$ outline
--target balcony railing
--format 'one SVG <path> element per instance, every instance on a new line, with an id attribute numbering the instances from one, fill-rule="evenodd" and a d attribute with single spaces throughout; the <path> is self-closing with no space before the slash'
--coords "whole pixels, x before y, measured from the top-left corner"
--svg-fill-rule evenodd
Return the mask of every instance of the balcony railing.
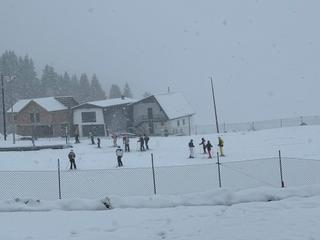
<path id="1" fill-rule="evenodd" d="M 147 115 L 142 115 L 136 118 L 134 122 L 134 126 L 137 126 L 144 122 L 162 122 L 167 121 L 167 119 L 164 115 L 158 114 L 156 114 L 151 117 L 153 118 L 149 118 L 149 116 Z"/>

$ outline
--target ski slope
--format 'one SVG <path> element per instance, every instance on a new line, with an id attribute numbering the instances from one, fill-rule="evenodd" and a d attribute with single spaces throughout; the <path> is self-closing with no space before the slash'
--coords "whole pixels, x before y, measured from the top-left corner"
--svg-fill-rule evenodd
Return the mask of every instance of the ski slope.
<path id="1" fill-rule="evenodd" d="M 69 196 L 61 200 L 37 198 L 32 196 L 15 200 L 13 196 L 0 200 L 0 239 L 16 240 L 21 239 L 124 239 L 206 239 L 319 239 L 320 187 L 310 175 L 318 175 L 318 164 L 320 157 L 320 127 L 314 126 L 299 127 L 249 132 L 228 133 L 224 134 L 226 158 L 221 158 L 222 163 L 243 166 L 251 159 L 272 159 L 277 156 L 278 150 L 293 163 L 290 170 L 310 179 L 307 184 L 299 186 L 287 186 L 283 189 L 278 186 L 250 186 L 246 189 L 221 188 L 199 189 L 192 193 L 176 192 L 153 195 L 152 191 L 138 196 L 127 196 L 112 194 L 105 190 L 98 189 L 101 196 L 92 198 Z M 135 172 L 150 167 L 150 153 L 154 154 L 156 167 L 174 169 L 182 167 L 197 168 L 198 177 L 207 176 L 202 170 L 215 165 L 216 159 L 209 159 L 201 153 L 201 146 L 196 147 L 196 159 L 189 159 L 187 144 L 191 137 L 200 143 L 201 136 L 182 137 L 151 137 L 150 145 L 151 151 L 141 152 L 136 149 L 135 140 L 131 139 L 132 152 L 124 155 L 124 168 L 116 168 L 115 148 L 111 147 L 112 143 L 111 139 L 103 139 L 101 150 L 90 144 L 89 139 L 82 139 L 80 144 L 74 145 L 79 170 L 75 172 L 67 171 L 68 163 L 66 156 L 69 149 L 57 150 L 43 150 L 35 152 L 14 152 L 0 153 L 2 183 L 5 179 L 2 174 L 14 171 L 31 176 L 34 172 L 46 175 L 52 174 L 52 179 L 56 179 L 57 157 L 61 160 L 64 174 L 79 180 L 82 173 L 90 172 L 109 171 L 116 172 L 122 176 L 129 172 Z M 80 182 L 72 187 L 88 192 L 92 186 L 90 182 Z M 304 168 L 300 163 L 305 158 L 312 159 L 311 168 Z M 113 209 L 106 209 L 103 203 L 105 197 L 110 198 Z M 216 143 L 217 135 L 208 135 L 203 137 Z M 13 182 L 6 182 L 7 189 L 1 187 L 2 191 L 12 190 Z M 64 141 L 63 140 L 39 140 L 38 144 Z M 44 186 L 42 190 L 51 191 L 51 187 L 41 182 Z M 266 169 L 265 165 L 260 165 L 254 160 L 258 168 Z M 169 181 L 164 184 L 172 187 L 176 185 Z M 180 179 L 182 186 L 188 182 L 184 179 Z M 180 178 L 173 169 L 173 177 Z M 226 169 L 222 179 L 226 182 Z M 231 174 L 227 179 L 234 181 Z M 294 178 L 288 182 L 298 179 L 298 175 Z M 257 175 L 263 176 L 262 170 Z M 129 185 L 128 192 L 133 186 Z"/>

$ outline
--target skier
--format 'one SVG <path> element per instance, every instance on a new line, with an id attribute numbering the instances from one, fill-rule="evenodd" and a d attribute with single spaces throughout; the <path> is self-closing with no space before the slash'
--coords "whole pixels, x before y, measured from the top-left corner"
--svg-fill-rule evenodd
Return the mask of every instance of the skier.
<path id="1" fill-rule="evenodd" d="M 75 162 L 75 158 L 76 156 L 73 150 L 71 149 L 68 155 L 68 156 L 70 163 L 70 170 L 74 169 L 73 168 L 73 166 L 76 171 L 77 168 Z"/>
<path id="2" fill-rule="evenodd" d="M 203 149 L 203 154 L 206 154 L 206 142 L 204 138 L 202 138 L 201 141 L 202 142 L 198 145 L 202 145 Z"/>
<path id="3" fill-rule="evenodd" d="M 149 150 L 148 141 L 149 143 L 149 138 L 145 133 L 144 136 L 144 140 L 146 147 L 147 150 Z"/>
<path id="4" fill-rule="evenodd" d="M 79 131 L 77 128 L 75 131 L 75 143 L 80 143 L 79 138 Z"/>
<path id="5" fill-rule="evenodd" d="M 101 142 L 100 138 L 98 136 L 97 141 L 98 148 L 101 148 L 100 144 Z"/>
<path id="6" fill-rule="evenodd" d="M 89 135 L 91 140 L 91 144 L 94 145 L 95 143 L 94 138 L 94 134 L 93 136 L 92 132 L 89 132 Z"/>
<path id="7" fill-rule="evenodd" d="M 122 160 L 121 160 L 123 155 L 123 151 L 120 146 L 118 146 L 116 152 L 117 159 L 118 163 L 118 167 L 122 167 L 123 165 Z"/>
<path id="8" fill-rule="evenodd" d="M 130 152 L 129 140 L 129 136 L 127 135 L 126 134 L 123 138 L 123 143 L 125 147 L 125 152 Z"/>
<path id="9" fill-rule="evenodd" d="M 190 154 L 189 158 L 194 158 L 194 148 L 193 139 L 191 139 L 188 145 L 189 146 Z"/>
<path id="10" fill-rule="evenodd" d="M 207 149 L 209 156 L 208 158 L 212 159 L 210 158 L 212 158 L 211 151 L 211 150 L 213 146 L 210 142 L 209 140 L 208 140 L 206 145 L 205 145 Z"/>
<path id="11" fill-rule="evenodd" d="M 145 151 L 144 143 L 144 139 L 140 134 L 139 140 L 137 142 L 141 143 L 140 144 L 140 151 Z"/>
<path id="12" fill-rule="evenodd" d="M 222 137 L 219 136 L 218 138 L 219 142 L 218 144 L 220 151 L 220 156 L 223 156 L 221 157 L 225 156 L 224 153 L 223 149 L 224 145 L 224 141 L 223 141 Z"/>
<path id="13" fill-rule="evenodd" d="M 111 136 L 113 140 L 113 146 L 116 147 L 117 145 L 117 135 L 114 133 L 112 133 L 112 136 Z"/>

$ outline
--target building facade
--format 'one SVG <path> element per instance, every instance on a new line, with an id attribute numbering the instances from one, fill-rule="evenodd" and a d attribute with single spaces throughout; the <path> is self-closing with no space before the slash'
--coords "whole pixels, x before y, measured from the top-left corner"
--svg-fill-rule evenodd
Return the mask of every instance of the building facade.
<path id="1" fill-rule="evenodd" d="M 132 118 L 132 128 L 136 130 L 134 131 L 139 134 L 160 135 L 164 136 L 167 135 L 190 135 L 193 123 L 193 118 L 194 112 L 191 107 L 182 94 L 178 93 L 168 93 L 166 94 L 153 95 L 131 104 Z"/>
<path id="2" fill-rule="evenodd" d="M 73 115 L 74 127 L 81 137 L 85 136 L 89 136 L 90 132 L 96 136 L 105 136 L 114 133 L 118 133 L 128 131 L 129 111 L 128 105 L 136 101 L 133 99 L 127 98 L 121 97 L 123 98 L 108 99 L 99 101 L 95 101 L 82 104 L 73 108 Z"/>
<path id="3" fill-rule="evenodd" d="M 78 104 L 72 97 L 48 97 L 46 98 L 40 98 L 19 100 L 7 111 L 8 117 L 8 123 L 10 131 L 22 136 L 47 137 L 59 137 L 69 133 L 73 125 L 71 108 Z"/>

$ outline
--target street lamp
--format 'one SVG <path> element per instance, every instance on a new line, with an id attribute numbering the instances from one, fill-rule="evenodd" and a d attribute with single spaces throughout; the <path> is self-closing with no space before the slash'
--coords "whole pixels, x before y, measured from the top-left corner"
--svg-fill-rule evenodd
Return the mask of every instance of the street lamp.
<path id="1" fill-rule="evenodd" d="M 6 115 L 5 102 L 5 98 L 4 81 L 4 76 L 1 72 L 0 76 L 1 80 L 2 103 L 3 120 L 3 126 L 4 138 L 5 142 L 7 140 L 7 136 L 6 119 Z M 10 78 L 9 76 L 9 81 L 13 80 L 14 78 L 15 80 L 15 76 L 11 76 Z M 11 101 L 12 99 L 12 85 L 11 87 Z M 13 112 L 13 109 L 12 110 Z M 15 142 L 15 139 L 14 140 Z"/>
<path id="2" fill-rule="evenodd" d="M 215 97 L 213 83 L 213 77 L 211 77 L 211 85 L 212 95 L 214 107 L 215 116 L 216 128 L 218 135 L 219 133 L 219 127 L 218 120 L 217 111 Z"/>
<path id="3" fill-rule="evenodd" d="M 2 73 L 1 74 L 1 78 L 0 76 L 1 80 L 2 94 L 2 102 L 3 118 L 3 129 L 4 139 L 6 142 L 7 138 L 6 123 L 6 114 L 5 109 L 4 94 L 4 77 Z"/>

